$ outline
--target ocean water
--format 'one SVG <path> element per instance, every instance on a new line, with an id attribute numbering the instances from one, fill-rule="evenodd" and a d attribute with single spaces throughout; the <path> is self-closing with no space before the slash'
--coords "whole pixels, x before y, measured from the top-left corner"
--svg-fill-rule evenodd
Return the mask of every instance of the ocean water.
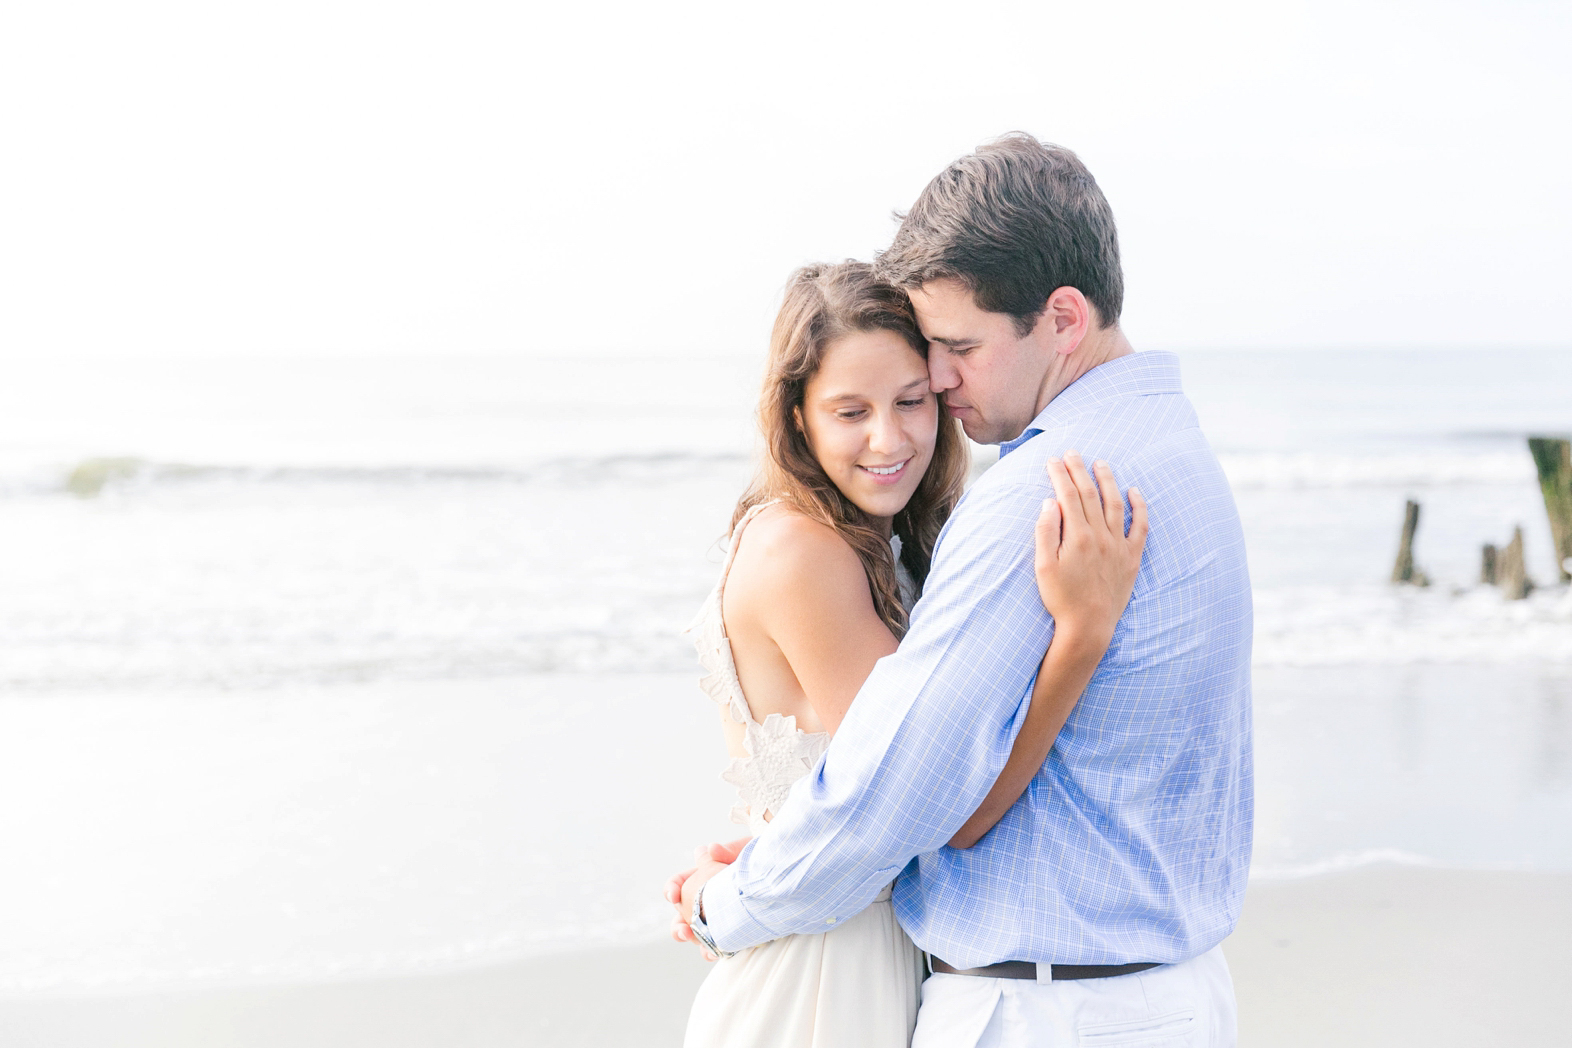
<path id="1" fill-rule="evenodd" d="M 0 905 L 0 991 L 247 978 L 309 978 L 485 960 L 558 945 L 651 936 L 664 920 L 655 892 L 695 839 L 725 833 L 721 763 L 684 628 L 713 581 L 730 507 L 751 473 L 754 358 L 527 358 L 110 359 L 11 363 L 0 389 L 0 788 L 0 825 L 19 856 L 0 877 L 0 895 L 30 906 Z M 1249 545 L 1257 614 L 1258 876 L 1295 876 L 1375 860 L 1496 868 L 1572 869 L 1572 595 L 1555 581 L 1549 534 L 1524 435 L 1572 432 L 1572 351 L 1183 353 L 1185 383 L 1234 487 Z M 1539 591 L 1515 604 L 1476 584 L 1481 543 L 1503 543 L 1520 524 Z M 1435 584 L 1401 590 L 1387 585 L 1406 498 L 1423 504 L 1416 558 Z"/>
<path id="2" fill-rule="evenodd" d="M 40 362 L 13 368 L 0 392 L 0 518 L 11 540 L 0 553 L 0 687 L 24 691 L 444 678 L 595 669 L 640 672 L 689 668 L 689 646 L 676 635 L 708 587 L 730 506 L 750 473 L 752 359 L 539 359 Z M 1572 353 L 1354 353 L 1186 354 L 1185 380 L 1233 484 L 1245 523 L 1258 605 L 1257 661 L 1265 665 L 1572 659 L 1572 604 L 1553 588 L 1515 606 L 1474 588 L 1481 543 L 1505 543 L 1515 523 L 1524 525 L 1532 575 L 1555 580 L 1548 530 L 1523 434 L 1572 431 Z M 1436 585 L 1423 592 L 1386 587 L 1406 496 L 1424 505 L 1416 553 Z"/>

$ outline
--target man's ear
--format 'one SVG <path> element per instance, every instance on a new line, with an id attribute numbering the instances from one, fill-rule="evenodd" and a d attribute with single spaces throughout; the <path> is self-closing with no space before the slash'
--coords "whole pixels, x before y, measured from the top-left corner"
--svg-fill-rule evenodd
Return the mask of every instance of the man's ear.
<path id="1" fill-rule="evenodd" d="M 1073 353 L 1085 338 L 1095 320 L 1094 310 L 1082 292 L 1072 286 L 1056 288 L 1049 296 L 1033 330 L 1033 334 L 1047 347 L 1061 355 Z"/>

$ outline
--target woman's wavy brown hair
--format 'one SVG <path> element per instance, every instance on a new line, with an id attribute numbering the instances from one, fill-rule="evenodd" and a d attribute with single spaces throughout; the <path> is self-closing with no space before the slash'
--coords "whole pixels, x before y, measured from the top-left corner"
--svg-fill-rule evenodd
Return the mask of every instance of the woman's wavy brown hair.
<path id="1" fill-rule="evenodd" d="M 926 356 L 927 346 L 906 293 L 874 277 L 872 265 L 851 260 L 842 263 L 811 265 L 798 270 L 790 280 L 773 329 L 758 415 L 766 451 L 759 474 L 735 507 L 731 530 L 751 507 L 776 499 L 786 501 L 806 516 L 834 529 L 855 550 L 867 575 L 876 612 L 898 638 L 905 634 L 908 618 L 900 599 L 892 548 L 872 519 L 841 492 L 821 468 L 798 421 L 807 383 L 817 373 L 829 345 L 837 339 L 858 332 L 890 331 L 904 338 L 918 354 Z M 939 531 L 961 495 L 970 460 L 958 426 L 940 408 L 933 458 L 911 499 L 893 521 L 893 531 L 901 540 L 901 560 L 921 592 Z"/>

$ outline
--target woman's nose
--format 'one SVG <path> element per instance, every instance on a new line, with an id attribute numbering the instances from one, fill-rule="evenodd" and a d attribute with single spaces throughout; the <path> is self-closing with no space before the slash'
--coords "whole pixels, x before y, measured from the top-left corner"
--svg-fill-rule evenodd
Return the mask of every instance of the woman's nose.
<path id="1" fill-rule="evenodd" d="M 874 418 L 869 436 L 869 449 L 876 453 L 886 453 L 899 450 L 904 441 L 899 423 L 892 413 L 880 413 Z"/>

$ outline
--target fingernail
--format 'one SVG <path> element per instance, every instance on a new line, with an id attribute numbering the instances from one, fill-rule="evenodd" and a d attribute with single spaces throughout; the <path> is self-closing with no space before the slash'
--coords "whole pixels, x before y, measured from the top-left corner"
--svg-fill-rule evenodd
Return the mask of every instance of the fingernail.
<path id="1" fill-rule="evenodd" d="M 1056 501 L 1050 497 L 1043 499 L 1041 506 L 1041 512 L 1047 512 L 1049 508 Z"/>
<path id="2" fill-rule="evenodd" d="M 1094 467 L 1103 468 L 1107 468 L 1108 464 L 1105 460 L 1099 459 L 1094 462 Z"/>

